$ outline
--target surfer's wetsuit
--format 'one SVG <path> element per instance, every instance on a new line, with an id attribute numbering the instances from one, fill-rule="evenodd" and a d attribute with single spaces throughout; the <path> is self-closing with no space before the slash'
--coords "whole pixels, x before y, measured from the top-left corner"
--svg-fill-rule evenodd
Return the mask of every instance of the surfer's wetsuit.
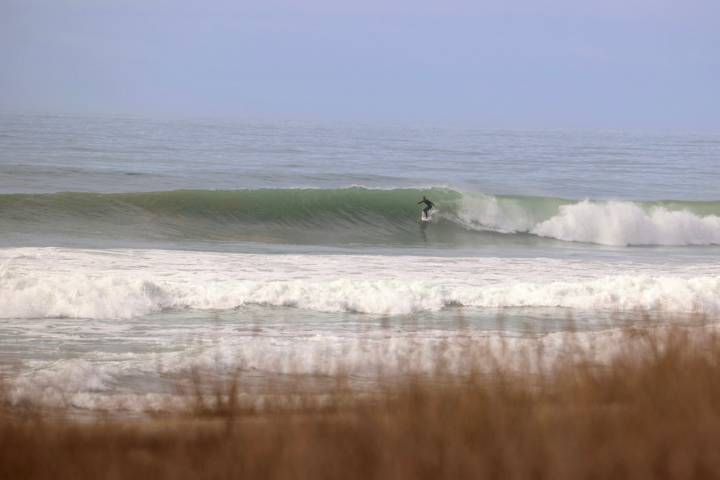
<path id="1" fill-rule="evenodd" d="M 434 206 L 433 202 L 424 197 L 423 198 L 420 202 L 416 203 L 418 204 L 422 204 L 423 202 L 426 206 L 423 210 L 423 214 L 424 218 L 428 218 L 428 213 Z"/>

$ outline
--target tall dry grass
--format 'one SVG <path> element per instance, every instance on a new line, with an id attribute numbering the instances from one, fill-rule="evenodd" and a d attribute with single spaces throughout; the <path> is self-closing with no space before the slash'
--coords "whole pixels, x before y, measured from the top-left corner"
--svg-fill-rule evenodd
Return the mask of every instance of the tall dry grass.
<path id="1" fill-rule="evenodd" d="M 720 338 L 709 330 L 676 329 L 626 332 L 615 344 L 613 352 L 601 362 L 588 349 L 569 338 L 561 355 L 544 364 L 542 347 L 526 353 L 525 360 L 509 367 L 503 358 L 484 349 L 473 350 L 462 372 L 449 371 L 438 354 L 438 366 L 431 375 L 388 376 L 374 391 L 359 396 L 347 376 L 337 375 L 331 388 L 319 394 L 317 388 L 305 389 L 302 382 L 262 406 L 242 401 L 243 384 L 241 372 L 232 381 L 204 384 L 204 375 L 191 375 L 185 388 L 191 399 L 187 411 L 143 421 L 112 420 L 83 423 L 33 416 L 15 417 L 7 403 L 0 418 L 0 479 L 166 478 L 421 479 L 453 478 L 530 479 L 663 479 L 720 478 Z"/>

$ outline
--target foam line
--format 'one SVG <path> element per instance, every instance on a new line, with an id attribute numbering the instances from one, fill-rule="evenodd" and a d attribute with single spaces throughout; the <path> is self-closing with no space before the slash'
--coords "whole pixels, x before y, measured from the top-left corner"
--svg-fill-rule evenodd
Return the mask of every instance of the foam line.
<path id="1" fill-rule="evenodd" d="M 296 308 L 325 312 L 356 312 L 372 314 L 408 314 L 452 307 L 494 308 L 513 307 L 563 307 L 579 309 L 658 309 L 666 311 L 720 313 L 720 273 L 716 265 L 672 268 L 656 265 L 586 263 L 540 259 L 430 258 L 363 256 L 217 254 L 167 251 L 122 251 L 98 252 L 66 249 L 9 249 L 0 256 L 10 257 L 0 280 L 0 318 L 132 318 L 166 310 L 183 309 L 205 310 L 242 308 L 249 305 L 261 305 Z"/>

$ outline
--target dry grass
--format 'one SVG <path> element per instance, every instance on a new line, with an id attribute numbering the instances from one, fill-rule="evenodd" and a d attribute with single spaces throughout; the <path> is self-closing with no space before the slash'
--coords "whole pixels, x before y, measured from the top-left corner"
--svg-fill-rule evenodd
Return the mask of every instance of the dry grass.
<path id="1" fill-rule="evenodd" d="M 570 340 L 566 354 L 550 365 L 538 369 L 531 351 L 524 368 L 505 368 L 500 360 L 479 354 L 467 357 L 478 366 L 458 375 L 449 374 L 440 363 L 434 375 L 388 379 L 373 395 L 356 396 L 342 375 L 325 395 L 305 394 L 300 384 L 285 401 L 272 402 L 260 410 L 237 399 L 243 388 L 242 380 L 203 386 L 199 375 L 189 382 L 193 400 L 186 414 L 141 421 L 97 421 L 88 424 L 33 416 L 15 417 L 6 405 L 0 420 L 0 479 L 35 478 L 74 479 L 95 478 L 189 478 L 397 479 L 480 478 L 507 479 L 653 478 L 720 478 L 720 338 L 712 332 L 701 336 L 680 328 L 657 332 L 627 332 L 612 357 L 599 364 Z"/>

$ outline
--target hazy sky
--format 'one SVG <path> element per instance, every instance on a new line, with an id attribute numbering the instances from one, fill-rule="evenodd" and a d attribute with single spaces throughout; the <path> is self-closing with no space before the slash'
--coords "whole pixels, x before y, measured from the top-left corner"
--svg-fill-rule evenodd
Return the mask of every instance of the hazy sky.
<path id="1" fill-rule="evenodd" d="M 720 129 L 720 0 L 442 0 L 365 0 L 361 1 L 291 0 L 0 0 L 0 110 L 161 115 L 328 119 L 467 123 L 483 126 Z"/>

